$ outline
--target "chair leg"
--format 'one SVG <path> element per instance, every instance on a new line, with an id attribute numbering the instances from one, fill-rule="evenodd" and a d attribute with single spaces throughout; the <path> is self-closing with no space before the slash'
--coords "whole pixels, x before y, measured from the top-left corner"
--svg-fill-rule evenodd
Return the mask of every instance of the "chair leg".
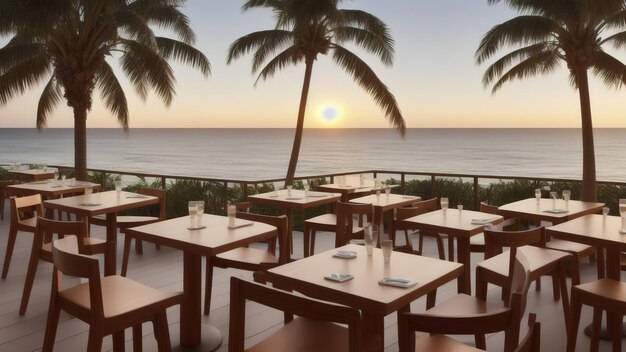
<path id="1" fill-rule="evenodd" d="M 427 294 L 427 300 L 426 309 L 429 309 L 434 307 L 436 303 L 437 289 L 435 289 L 433 290 Z"/>
<path id="2" fill-rule="evenodd" d="M 171 352 L 171 345 L 168 326 L 167 317 L 165 311 L 161 311 L 163 312 L 158 313 L 155 320 L 153 322 L 154 326 L 155 336 L 157 340 L 158 348 L 158 352 Z"/>
<path id="3" fill-rule="evenodd" d="M 102 348 L 102 342 L 103 336 L 99 333 L 98 333 L 93 329 L 90 328 L 89 333 L 88 339 L 87 352 L 100 352 Z"/>
<path id="4" fill-rule="evenodd" d="M 482 271 L 479 266 L 478 268 L 477 266 L 476 273 L 476 297 L 483 300 L 484 301 L 486 301 L 488 282 L 482 279 L 483 273 L 482 275 Z"/>
<path id="5" fill-rule="evenodd" d="M 142 241 L 138 239 L 135 239 L 135 253 L 140 255 L 143 254 L 143 248 Z"/>
<path id="6" fill-rule="evenodd" d="M 17 234 L 17 230 L 15 228 L 11 228 L 9 232 L 7 245 L 5 257 L 2 274 L 2 279 L 5 279 L 7 276 L 15 243 Z"/>
<path id="7" fill-rule="evenodd" d="M 24 286 L 20 307 L 19 312 L 20 315 L 24 315 L 26 311 L 28 305 L 29 299 L 37 270 L 39 261 L 39 256 L 41 249 L 41 244 L 39 236 L 35 235 L 32 248 Z"/>
<path id="8" fill-rule="evenodd" d="M 603 312 L 600 308 L 594 307 L 593 312 L 592 334 L 590 347 L 590 351 L 597 352 L 599 351 L 599 343 L 601 331 L 601 328 Z"/>
<path id="9" fill-rule="evenodd" d="M 309 243 L 310 239 L 309 237 L 310 227 L 305 223 L 303 234 L 303 255 L 304 257 L 308 257 L 310 255 L 309 248 Z"/>
<path id="10" fill-rule="evenodd" d="M 50 304 L 50 308 L 48 314 L 45 332 L 43 345 L 42 352 L 52 352 L 55 341 L 56 334 L 60 315 L 60 307 L 57 306 L 54 298 L 52 298 Z"/>
<path id="11" fill-rule="evenodd" d="M 142 352 L 142 341 L 143 337 L 142 332 L 142 325 L 143 324 L 139 323 L 132 327 L 133 341 L 133 352 Z M 155 330 L 155 336 L 157 336 L 157 332 Z"/>
<path id="12" fill-rule="evenodd" d="M 612 342 L 613 348 L 611 349 L 615 352 L 622 352 L 621 344 L 622 346 L 621 332 L 623 317 L 623 315 L 616 313 L 611 313 L 607 312 L 607 323 L 610 334 L 612 338 Z"/>
<path id="13" fill-rule="evenodd" d="M 454 249 L 454 241 L 453 237 L 450 236 L 449 235 L 447 240 L 448 242 L 448 255 L 449 261 L 453 261 L 455 260 Z"/>
<path id="14" fill-rule="evenodd" d="M 443 239 L 438 235 L 436 235 L 435 238 L 436 239 L 439 256 L 440 259 L 442 260 L 446 260 L 445 253 L 445 251 L 443 243 Z M 424 252 L 419 252 L 422 253 Z"/>
<path id="15" fill-rule="evenodd" d="M 423 253 L 423 249 L 424 235 L 421 233 L 419 233 L 418 242 L 418 247 L 417 254 L 422 255 Z M 437 244 L 439 252 L 440 260 L 441 258 L 441 250 L 439 247 L 439 240 L 437 237 Z"/>
<path id="16" fill-rule="evenodd" d="M 316 230 L 317 229 L 313 228 L 311 230 L 310 244 L 310 248 L 309 255 L 313 255 L 315 252 L 315 244 L 316 234 Z"/>
<path id="17" fill-rule="evenodd" d="M 535 280 L 535 289 L 536 291 L 540 291 L 541 289 L 541 277 L 540 277 Z"/>
<path id="18" fill-rule="evenodd" d="M 485 335 L 483 334 L 475 334 L 475 342 L 476 348 L 477 348 L 481 350 L 486 350 L 486 342 Z"/>
<path id="19" fill-rule="evenodd" d="M 572 258 L 571 265 L 571 270 L 572 286 L 576 286 L 576 285 L 580 284 L 580 257 L 576 254 L 574 254 Z"/>
<path id="20" fill-rule="evenodd" d="M 551 277 L 552 275 L 553 289 L 553 298 L 556 302 L 557 301 L 560 299 L 559 288 L 559 279 L 560 281 L 559 274 L 558 275 L 557 271 L 553 271 Z"/>
<path id="21" fill-rule="evenodd" d="M 113 351 L 116 352 L 124 352 L 125 350 L 125 330 L 121 330 L 112 334 L 113 340 Z"/>
<path id="22" fill-rule="evenodd" d="M 206 257 L 205 280 L 205 290 L 204 311 L 204 315 L 209 315 L 212 290 L 213 265 L 212 265 L 210 257 Z"/>
<path id="23" fill-rule="evenodd" d="M 581 314 L 582 305 L 579 299 L 578 295 L 574 289 L 572 290 L 571 305 L 571 311 L 569 327 L 567 335 L 567 352 L 575 352 L 576 348 L 576 343 L 578 330 Z"/>
<path id="24" fill-rule="evenodd" d="M 130 254 L 130 250 L 132 238 L 131 236 L 125 235 L 124 242 L 123 252 L 122 263 L 121 272 L 121 276 L 126 277 L 127 275 L 127 271 L 129 258 Z"/>
<path id="25" fill-rule="evenodd" d="M 568 331 L 568 327 L 571 322 L 570 315 L 571 313 L 570 308 L 570 304 L 568 296 L 568 289 L 566 279 L 566 274 L 564 264 L 564 262 L 560 262 L 558 268 L 558 281 L 560 289 L 560 293 L 564 314 L 565 323 L 566 331 Z"/>

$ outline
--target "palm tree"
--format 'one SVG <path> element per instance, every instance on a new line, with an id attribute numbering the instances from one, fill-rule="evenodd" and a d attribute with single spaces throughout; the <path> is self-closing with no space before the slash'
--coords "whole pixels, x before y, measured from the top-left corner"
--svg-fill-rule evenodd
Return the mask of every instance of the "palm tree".
<path id="1" fill-rule="evenodd" d="M 295 174 L 302 137 L 305 113 L 313 66 L 317 56 L 332 53 L 332 59 L 364 89 L 371 94 L 375 102 L 381 107 L 389 121 L 404 138 L 406 130 L 405 123 L 395 98 L 370 67 L 355 54 L 343 46 L 346 42 L 352 42 L 362 49 L 378 56 L 385 65 L 391 66 L 393 62 L 394 44 L 387 27 L 380 19 L 368 13 L 357 10 L 338 9 L 337 5 L 342 0 L 248 0 L 242 7 L 243 11 L 253 8 L 269 8 L 274 12 L 277 26 L 273 29 L 251 33 L 238 39 L 230 46 L 228 54 L 228 63 L 254 50 L 252 65 L 253 74 L 260 71 L 255 84 L 272 76 L 280 69 L 303 62 L 306 64 L 292 152 L 284 185 L 291 185 Z"/>
<path id="2" fill-rule="evenodd" d="M 0 0 L 0 35 L 12 37 L 8 43 L 0 49 L 0 105 L 5 105 L 14 97 L 41 82 L 46 82 L 38 104 L 36 125 L 39 130 L 45 127 L 53 108 L 64 100 L 74 110 L 75 176 L 83 181 L 87 178 L 86 143 L 86 125 L 87 113 L 92 107 L 93 90 L 98 88 L 105 105 L 117 118 L 122 127 L 127 131 L 129 115 L 126 97 L 121 85 L 107 59 L 118 55 L 120 66 L 141 98 L 145 100 L 151 87 L 168 107 L 175 95 L 173 70 L 166 60 L 175 59 L 200 70 L 205 77 L 210 74 L 210 65 L 206 57 L 192 46 L 195 36 L 189 25 L 188 18 L 178 10 L 185 0 Z M 174 32 L 180 40 L 156 36 L 149 25 Z"/>
<path id="3" fill-rule="evenodd" d="M 493 84 L 492 93 L 498 91 L 505 82 L 555 71 L 561 62 L 565 62 L 570 73 L 570 82 L 578 90 L 581 110 L 583 159 L 582 201 L 596 201 L 596 175 L 592 120 L 588 78 L 589 69 L 608 86 L 618 88 L 626 83 L 626 66 L 617 59 L 603 50 L 603 46 L 610 43 L 619 48 L 626 45 L 626 6 L 623 0 L 488 0 L 489 5 L 504 2 L 517 11 L 519 16 L 495 26 L 485 34 L 476 52 L 477 63 L 481 64 L 495 55 L 500 49 L 510 47 L 516 48 L 490 65 L 483 76 L 483 85 L 488 86 Z"/>

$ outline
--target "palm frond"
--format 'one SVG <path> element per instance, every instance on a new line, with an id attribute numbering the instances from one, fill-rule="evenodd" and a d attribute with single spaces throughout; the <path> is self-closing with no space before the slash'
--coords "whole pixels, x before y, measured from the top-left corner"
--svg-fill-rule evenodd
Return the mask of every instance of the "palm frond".
<path id="1" fill-rule="evenodd" d="M 164 59 L 167 60 L 174 59 L 178 61 L 189 65 L 193 68 L 197 68 L 206 78 L 211 72 L 211 68 L 210 63 L 204 54 L 190 45 L 173 39 L 162 37 L 157 37 L 156 40 L 158 44 L 159 52 Z"/>
<path id="2" fill-rule="evenodd" d="M 267 44 L 271 46 L 278 44 L 287 37 L 293 38 L 292 32 L 283 30 L 274 29 L 272 30 L 258 31 L 246 35 L 235 40 L 229 47 L 227 57 L 227 64 L 228 64 L 242 56 Z"/>
<path id="3" fill-rule="evenodd" d="M 52 70 L 52 63 L 47 55 L 40 55 L 18 63 L 5 70 L 0 76 L 0 106 L 5 106 L 14 96 L 23 94 L 26 90 L 34 87 L 42 80 L 51 74 Z"/>
<path id="4" fill-rule="evenodd" d="M 390 41 L 393 46 L 393 40 L 389 33 L 389 29 L 385 23 L 377 17 L 371 14 L 361 10 L 349 9 L 338 9 L 339 16 L 341 22 L 336 23 L 330 22 L 329 25 L 338 27 L 351 26 L 367 30 L 375 35 L 385 38 L 386 41 Z"/>
<path id="5" fill-rule="evenodd" d="M 534 76 L 540 74 L 545 74 L 553 72 L 557 68 L 560 61 L 559 57 L 552 51 L 545 51 L 532 56 L 514 66 L 505 73 L 497 80 L 492 89 L 492 94 L 494 94 L 501 88 L 503 84 L 516 79 L 522 79 Z"/>
<path id="6" fill-rule="evenodd" d="M 134 11 L 127 9 L 123 9 L 114 13 L 115 20 L 123 31 L 128 35 L 124 36 L 128 39 L 137 41 L 142 43 L 145 45 L 150 46 L 156 49 L 157 46 L 154 33 L 143 18 Z"/>
<path id="7" fill-rule="evenodd" d="M 620 30 L 624 28 L 626 25 L 626 10 L 622 10 L 608 16 L 604 21 L 604 26 L 608 29 L 616 29 Z"/>
<path id="8" fill-rule="evenodd" d="M 383 84 L 371 68 L 355 54 L 340 45 L 334 45 L 333 50 L 333 60 L 349 74 L 353 77 L 356 81 L 367 93 L 371 95 L 376 103 L 381 107 L 390 123 L 395 127 L 403 138 L 406 132 L 406 125 L 395 98 L 386 85 Z"/>
<path id="9" fill-rule="evenodd" d="M 175 80 L 172 69 L 165 59 L 161 57 L 158 53 L 152 50 L 148 47 L 137 42 L 125 40 L 120 43 L 124 49 L 120 61 L 122 69 L 127 73 L 132 84 L 140 89 L 147 81 L 150 85 L 165 103 L 168 107 L 171 103 L 175 91 L 174 86 Z"/>
<path id="10" fill-rule="evenodd" d="M 613 45 L 616 49 L 622 49 L 626 44 L 626 31 L 621 32 L 615 33 L 603 39 L 600 43 L 600 45 L 604 44 L 605 43 L 609 43 Z"/>
<path id="11" fill-rule="evenodd" d="M 38 130 L 41 130 L 48 125 L 47 124 L 48 118 L 53 109 L 63 100 L 63 94 L 61 88 L 57 83 L 54 77 L 51 77 L 45 87 L 41 95 L 39 100 L 36 118 L 36 126 Z"/>
<path id="12" fill-rule="evenodd" d="M 274 30 L 271 35 L 267 35 L 264 40 L 264 43 L 258 47 L 253 56 L 252 65 L 252 73 L 257 72 L 260 67 L 265 63 L 268 57 L 274 55 L 280 51 L 284 51 L 287 47 L 295 42 L 293 33 L 289 31 L 279 30 Z"/>
<path id="13" fill-rule="evenodd" d="M 483 76 L 483 85 L 488 86 L 496 79 L 501 76 L 503 72 L 516 62 L 520 62 L 532 57 L 551 50 L 550 48 L 551 44 L 549 43 L 542 42 L 515 50 L 503 56 L 488 67 Z M 558 55 L 558 51 L 552 51 L 554 55 Z"/>
<path id="14" fill-rule="evenodd" d="M 12 39 L 9 43 L 0 49 L 0 75 L 9 68 L 22 62 L 38 56 L 45 55 L 45 48 L 43 44 L 29 42 L 21 43 Z"/>
<path id="15" fill-rule="evenodd" d="M 100 91 L 101 96 L 107 109 L 108 109 L 116 116 L 118 121 L 124 130 L 128 130 L 129 115 L 127 99 L 122 87 L 114 73 L 114 71 L 108 63 L 104 63 L 99 69 L 97 73 L 97 85 Z"/>
<path id="16" fill-rule="evenodd" d="M 304 59 L 304 55 L 303 57 L 298 50 L 298 48 L 294 46 L 290 46 L 270 60 L 260 72 L 254 84 L 256 86 L 260 80 L 265 80 L 268 78 L 273 76 L 277 71 L 282 69 L 290 65 L 294 65 L 298 63 Z"/>
<path id="17" fill-rule="evenodd" d="M 501 47 L 506 46 L 527 45 L 550 40 L 557 34 L 561 32 L 561 29 L 557 22 L 541 16 L 519 16 L 497 25 L 487 32 L 483 38 L 475 54 L 476 62 L 480 65 L 494 55 Z"/>
<path id="18" fill-rule="evenodd" d="M 392 66 L 394 53 L 393 42 L 390 37 L 382 37 L 363 29 L 352 27 L 337 27 L 333 29 L 336 43 L 342 45 L 349 41 L 353 42 L 361 48 L 380 57 L 381 61 L 387 66 Z"/>
<path id="19" fill-rule="evenodd" d="M 144 19 L 146 23 L 154 25 L 161 29 L 170 30 L 183 42 L 191 45 L 195 43 L 195 34 L 191 28 L 189 18 L 178 10 L 178 5 L 175 4 L 182 2 L 138 0 L 128 5 L 129 9 L 135 12 Z"/>
<path id="20" fill-rule="evenodd" d="M 594 56 L 594 64 L 592 67 L 592 73 L 602 79 L 603 83 L 609 87 L 612 87 L 618 89 L 625 85 L 626 85 L 626 65 L 616 58 L 602 51 L 598 51 Z"/>

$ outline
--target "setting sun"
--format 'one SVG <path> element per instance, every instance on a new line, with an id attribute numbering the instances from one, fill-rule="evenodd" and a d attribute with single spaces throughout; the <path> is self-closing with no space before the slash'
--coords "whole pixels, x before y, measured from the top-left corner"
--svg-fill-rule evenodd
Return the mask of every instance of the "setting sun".
<path id="1" fill-rule="evenodd" d="M 322 120 L 325 124 L 334 124 L 338 122 L 340 118 L 340 110 L 337 106 L 333 105 L 325 105 L 321 107 L 320 112 L 320 116 Z"/>

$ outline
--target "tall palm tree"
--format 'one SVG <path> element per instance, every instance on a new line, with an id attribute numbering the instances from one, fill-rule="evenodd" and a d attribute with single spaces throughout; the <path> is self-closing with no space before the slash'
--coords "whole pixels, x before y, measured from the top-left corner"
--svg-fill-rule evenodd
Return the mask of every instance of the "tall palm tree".
<path id="1" fill-rule="evenodd" d="M 565 62 L 570 73 L 570 82 L 578 90 L 581 110 L 583 158 L 582 200 L 595 201 L 597 196 L 595 159 L 591 108 L 589 92 L 588 73 L 589 69 L 608 86 L 618 88 L 626 83 L 626 66 L 613 56 L 603 50 L 604 44 L 613 44 L 617 49 L 626 45 L 626 6 L 623 0 L 489 0 L 489 4 L 504 2 L 517 11 L 519 16 L 495 26 L 485 34 L 476 52 L 477 63 L 481 64 L 495 55 L 501 48 L 516 48 L 490 65 L 483 76 L 483 85 L 488 86 L 493 84 L 492 93 L 498 91 L 505 82 L 555 71 L 561 62 Z"/>
<path id="2" fill-rule="evenodd" d="M 122 127 L 127 131 L 129 116 L 127 100 L 121 85 L 107 59 L 117 56 L 121 67 L 141 98 L 145 100 L 151 87 L 169 107 L 175 93 L 173 70 L 166 60 L 175 59 L 198 69 L 207 77 L 210 73 L 210 63 L 204 55 L 192 47 L 195 37 L 188 20 L 178 9 L 187 0 L 0 0 L 0 36 L 13 36 L 8 43 L 0 49 L 0 106 L 5 105 L 14 97 L 41 82 L 46 82 L 38 104 L 36 125 L 39 130 L 46 126 L 48 118 L 56 105 L 65 100 L 74 113 L 75 173 L 77 178 L 83 180 L 87 177 L 86 125 L 87 113 L 92 107 L 93 89 L 98 88 L 105 105 L 117 118 Z M 150 25 L 173 32 L 179 40 L 156 36 Z"/>
<path id="3" fill-rule="evenodd" d="M 274 12 L 277 26 L 273 29 L 251 33 L 238 39 L 230 46 L 228 54 L 228 63 L 254 50 L 252 65 L 253 74 L 260 70 L 255 86 L 260 81 L 271 77 L 280 69 L 303 62 L 306 64 L 293 146 L 285 182 L 286 186 L 292 184 L 297 164 L 303 131 L 304 119 L 313 66 L 317 56 L 332 53 L 332 59 L 364 89 L 371 94 L 376 103 L 383 109 L 389 121 L 404 138 L 406 129 L 405 123 L 395 98 L 386 85 L 382 83 L 371 68 L 355 54 L 343 46 L 346 42 L 352 42 L 362 49 L 378 56 L 385 65 L 391 66 L 393 62 L 394 44 L 387 27 L 380 19 L 363 11 L 336 8 L 340 0 L 248 0 L 242 7 L 243 11 L 253 8 L 269 8 Z"/>

